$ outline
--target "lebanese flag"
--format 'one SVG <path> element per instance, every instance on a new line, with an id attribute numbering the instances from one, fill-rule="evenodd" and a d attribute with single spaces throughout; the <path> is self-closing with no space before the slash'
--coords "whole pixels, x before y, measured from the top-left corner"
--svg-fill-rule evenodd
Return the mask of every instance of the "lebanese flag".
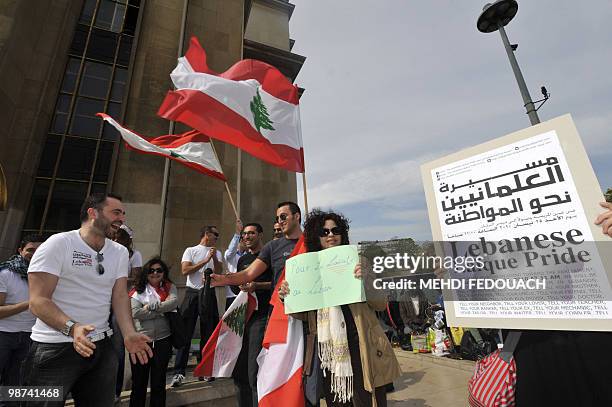
<path id="1" fill-rule="evenodd" d="M 179 121 L 211 137 L 233 145 L 260 159 L 278 167 L 297 172 L 304 172 L 304 161 L 297 88 L 275 67 L 260 61 L 247 59 L 239 61 L 223 73 L 217 73 L 208 68 L 205 52 L 196 38 L 192 36 L 188 51 L 184 57 L 179 58 L 177 66 L 170 76 L 177 90 L 169 92 L 159 109 L 158 115 L 169 120 Z"/>
<path id="2" fill-rule="evenodd" d="M 178 135 L 166 135 L 148 139 L 120 125 L 111 117 L 104 113 L 98 113 L 97 115 L 118 130 L 121 136 L 126 143 L 128 147 L 147 154 L 159 155 L 179 162 L 182 164 L 202 173 L 219 179 L 225 181 L 226 179 L 221 168 L 221 166 L 210 144 L 210 139 L 198 131 L 194 130 Z"/>
<path id="3" fill-rule="evenodd" d="M 270 303 L 274 307 L 266 328 L 263 343 L 263 348 L 257 360 L 259 365 L 257 381 L 258 407 L 274 407 L 282 405 L 301 407 L 305 406 L 305 399 L 302 380 L 304 352 L 304 337 L 302 321 L 285 314 L 283 305 L 278 295 L 278 289 L 284 278 L 284 269 L 273 293 Z M 290 257 L 306 252 L 303 235 L 297 243 Z"/>
<path id="4" fill-rule="evenodd" d="M 231 377 L 243 344 L 243 339 L 245 327 L 252 314 L 257 308 L 257 300 L 255 294 L 241 291 L 227 310 L 211 336 L 202 350 L 202 360 L 194 370 L 194 376 L 223 377 Z"/>

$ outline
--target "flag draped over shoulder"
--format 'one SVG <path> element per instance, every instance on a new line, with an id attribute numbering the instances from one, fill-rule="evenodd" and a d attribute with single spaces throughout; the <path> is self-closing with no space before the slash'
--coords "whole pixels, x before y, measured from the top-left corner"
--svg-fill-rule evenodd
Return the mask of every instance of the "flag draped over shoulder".
<path id="1" fill-rule="evenodd" d="M 305 403 L 302 380 L 304 352 L 304 337 L 302 321 L 285 314 L 283 305 L 278 295 L 278 286 L 284 279 L 284 270 L 274 291 L 270 302 L 273 306 L 273 310 L 267 325 L 263 343 L 263 348 L 258 358 L 259 368 L 257 382 L 258 403 L 259 407 L 272 407 L 284 405 L 298 407 L 303 407 Z M 303 235 L 297 243 L 290 257 L 306 252 Z"/>
<path id="2" fill-rule="evenodd" d="M 159 109 L 158 115 L 169 120 L 179 121 L 211 137 L 233 145 L 262 160 L 279 167 L 296 172 L 304 172 L 304 162 L 298 99 L 298 88 L 294 85 L 275 67 L 257 60 L 241 60 L 222 73 L 217 73 L 208 68 L 205 52 L 195 37 L 192 37 L 186 56 L 179 58 L 177 66 L 170 76 L 177 90 L 169 92 Z"/>
<path id="3" fill-rule="evenodd" d="M 243 344 L 243 338 L 246 325 L 252 314 L 257 308 L 257 300 L 254 294 L 241 291 L 227 310 L 211 336 L 202 350 L 202 359 L 194 371 L 194 376 L 225 377 L 231 377 Z"/>
<path id="4" fill-rule="evenodd" d="M 218 160 L 211 146 L 210 139 L 199 132 L 194 130 L 178 135 L 168 135 L 147 139 L 120 125 L 111 117 L 103 113 L 97 113 L 101 118 L 118 130 L 121 136 L 128 146 L 143 153 L 159 155 L 179 162 L 184 165 L 210 176 L 217 178 L 224 181 L 226 180 Z"/>

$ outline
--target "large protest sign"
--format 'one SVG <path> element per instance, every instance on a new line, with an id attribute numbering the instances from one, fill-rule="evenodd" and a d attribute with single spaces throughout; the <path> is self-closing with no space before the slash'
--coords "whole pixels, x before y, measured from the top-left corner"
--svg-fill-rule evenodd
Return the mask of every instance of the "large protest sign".
<path id="1" fill-rule="evenodd" d="M 602 193 L 576 129 L 569 114 L 424 164 L 421 169 L 434 241 L 440 241 L 439 250 L 454 256 L 482 255 L 486 267 L 480 272 L 495 278 L 537 277 L 547 281 L 548 287 L 543 291 L 525 291 L 519 295 L 514 291 L 511 298 L 504 291 L 489 291 L 486 298 L 476 291 L 474 298 L 458 297 L 456 292 L 447 289 L 444 294 L 447 316 L 451 325 L 460 326 L 535 329 L 599 330 L 612 331 L 611 259 L 610 241 L 593 222 L 602 210 L 597 203 L 603 200 Z M 468 278 L 467 273 L 448 271 L 451 278 Z"/>

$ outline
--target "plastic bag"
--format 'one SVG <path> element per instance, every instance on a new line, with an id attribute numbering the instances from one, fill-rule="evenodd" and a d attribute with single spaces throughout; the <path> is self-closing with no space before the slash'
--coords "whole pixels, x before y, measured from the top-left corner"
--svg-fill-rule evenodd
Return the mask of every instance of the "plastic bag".
<path id="1" fill-rule="evenodd" d="M 446 331 L 447 330 L 442 330 L 434 329 L 433 332 L 434 340 L 432 348 L 432 354 L 436 356 L 443 356 L 449 354 L 449 352 L 451 345 L 450 339 Z"/>
<path id="2" fill-rule="evenodd" d="M 464 333 L 464 329 L 461 327 L 449 327 L 452 338 L 453 343 L 458 347 L 461 343 L 462 338 Z"/>
<path id="3" fill-rule="evenodd" d="M 411 344 L 413 349 L 413 353 L 429 353 L 431 348 L 428 342 L 428 334 L 411 334 Z"/>

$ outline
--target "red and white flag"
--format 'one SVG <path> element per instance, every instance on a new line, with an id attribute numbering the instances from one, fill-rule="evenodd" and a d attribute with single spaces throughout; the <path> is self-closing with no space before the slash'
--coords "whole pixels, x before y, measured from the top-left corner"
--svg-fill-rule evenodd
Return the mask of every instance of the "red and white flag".
<path id="1" fill-rule="evenodd" d="M 243 339 L 245 327 L 252 314 L 257 308 L 257 300 L 255 294 L 241 291 L 227 310 L 211 336 L 202 350 L 202 360 L 194 370 L 194 376 L 223 377 L 231 377 L 243 344 Z"/>
<path id="2" fill-rule="evenodd" d="M 294 85 L 275 67 L 257 60 L 241 60 L 222 73 L 216 73 L 209 68 L 206 62 L 206 55 L 196 38 L 192 37 L 185 57 L 180 58 L 177 66 L 170 76 L 177 90 L 169 92 L 159 109 L 158 115 L 164 118 L 181 122 L 211 137 L 233 145 L 262 160 L 279 167 L 296 172 L 304 172 L 304 162 L 298 98 L 298 88 Z"/>
<path id="3" fill-rule="evenodd" d="M 210 176 L 217 178 L 224 181 L 226 180 L 218 160 L 210 144 L 210 139 L 198 131 L 194 130 L 178 135 L 168 135 L 147 139 L 120 125 L 111 117 L 103 113 L 96 114 L 118 130 L 121 136 L 128 146 L 143 153 L 159 155 L 179 162 L 184 165 Z"/>
<path id="4" fill-rule="evenodd" d="M 302 321 L 285 314 L 283 305 L 278 296 L 278 286 L 284 279 L 284 269 L 270 302 L 274 307 L 266 328 L 263 344 L 263 348 L 257 360 L 259 365 L 257 381 L 258 407 L 269 407 L 284 406 L 301 407 L 305 406 L 305 399 L 302 380 L 304 352 L 304 337 Z M 303 235 L 297 243 L 290 257 L 306 252 Z"/>

